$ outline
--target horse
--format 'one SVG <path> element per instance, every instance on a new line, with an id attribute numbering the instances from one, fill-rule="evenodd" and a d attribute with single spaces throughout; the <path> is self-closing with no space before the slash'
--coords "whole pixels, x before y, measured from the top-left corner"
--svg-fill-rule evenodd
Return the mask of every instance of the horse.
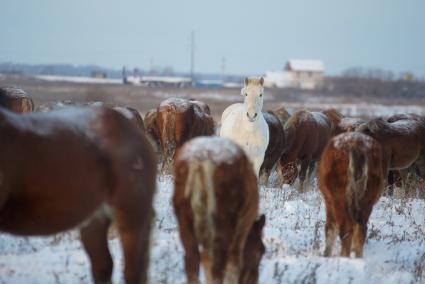
<path id="1" fill-rule="evenodd" d="M 17 113 L 23 113 L 32 112 L 34 109 L 34 104 L 32 99 L 24 90 L 12 87 L 0 87 L 0 107 L 3 107 Z"/>
<path id="2" fill-rule="evenodd" d="M 112 219 L 120 233 L 124 258 L 124 276 L 127 283 L 146 283 L 149 255 L 149 241 L 151 221 L 153 215 L 152 200 L 156 185 L 156 157 L 150 144 L 143 133 L 138 130 L 130 121 L 117 111 L 104 107 L 91 108 L 64 108 L 43 113 L 42 112 L 19 115 L 0 108 L 0 174 L 0 231 L 22 236 L 49 235 L 79 227 L 82 244 L 91 262 L 92 277 L 95 283 L 106 283 L 111 281 L 113 262 L 108 248 L 107 233 Z"/>
<path id="3" fill-rule="evenodd" d="M 157 111 L 156 124 L 157 124 L 163 160 L 163 169 L 169 167 L 174 157 L 176 151 L 187 141 L 192 138 L 199 136 L 209 136 L 214 134 L 214 122 L 211 116 L 207 113 L 195 102 L 181 98 L 170 98 L 158 104 Z"/>
<path id="4" fill-rule="evenodd" d="M 409 168 L 414 162 L 418 167 L 419 172 L 422 177 L 425 175 L 425 121 L 419 117 L 407 119 L 405 115 L 403 119 L 389 118 L 380 117 L 370 120 L 370 121 L 359 126 L 356 131 L 369 135 L 377 140 L 382 144 L 386 158 L 390 161 L 389 168 L 391 170 L 399 170 Z"/>
<path id="5" fill-rule="evenodd" d="M 156 122 L 157 116 L 157 110 L 155 109 L 151 109 L 149 110 L 148 110 L 144 117 L 144 124 L 146 129 L 146 133 L 150 136 L 156 145 L 159 150 L 160 143 L 158 127 Z"/>
<path id="6" fill-rule="evenodd" d="M 285 125 L 286 121 L 290 118 L 291 115 L 290 114 L 286 109 L 286 108 L 282 106 L 282 107 L 279 108 L 273 111 L 272 111 L 278 118 L 282 124 L 283 125 Z"/>
<path id="7" fill-rule="evenodd" d="M 363 248 L 367 232 L 367 224 L 374 205 L 378 200 L 383 192 L 388 168 L 388 162 L 385 158 L 383 150 L 379 142 L 367 135 L 357 132 L 347 132 L 339 135 L 331 139 L 325 148 L 319 163 L 319 189 L 323 196 L 326 206 L 326 221 L 325 230 L 326 242 L 324 256 L 331 256 L 336 236 L 339 232 L 341 243 L 340 255 L 349 258 L 352 250 L 357 258 L 363 257 Z"/>
<path id="8" fill-rule="evenodd" d="M 198 283 L 199 266 L 201 261 L 204 268 L 207 283 L 258 283 L 258 267 L 265 250 L 261 237 L 265 219 L 264 214 L 256 221 L 259 203 L 259 193 L 256 176 L 249 160 L 243 150 L 236 144 L 229 139 L 218 137 L 197 137 L 185 143 L 183 147 L 177 153 L 174 165 L 174 187 L 173 204 L 179 227 L 180 238 L 185 251 L 185 269 L 188 283 Z"/>
<path id="9" fill-rule="evenodd" d="M 365 121 L 363 119 L 355 117 L 342 117 L 335 130 L 335 132 L 334 134 L 336 135 L 347 132 L 352 132 L 356 130 L 361 124 L 365 123 Z"/>
<path id="10" fill-rule="evenodd" d="M 259 173 L 269 141 L 269 128 L 261 110 L 263 105 L 264 95 L 264 79 L 262 78 L 245 78 L 244 82 L 244 86 L 241 90 L 241 94 L 244 98 L 244 103 L 239 103 L 233 104 L 226 108 L 223 113 L 221 119 L 221 123 L 220 136 L 228 138 L 232 140 L 242 147 L 250 159 L 254 167 L 255 172 L 258 178 Z"/>
<path id="11" fill-rule="evenodd" d="M 97 107 L 102 106 L 111 108 L 121 113 L 127 118 L 134 123 L 134 124 L 140 131 L 144 132 L 145 128 L 143 120 L 138 111 L 132 107 L 116 105 L 116 104 L 102 102 L 98 101 L 82 102 L 76 102 L 69 100 L 64 100 L 62 101 L 52 102 L 45 104 L 39 105 L 34 111 L 41 112 L 48 112 L 57 109 L 65 108 L 70 106 L 75 107 Z"/>
<path id="12" fill-rule="evenodd" d="M 280 165 L 283 179 L 285 183 L 293 183 L 297 173 L 298 164 L 300 164 L 299 176 L 300 184 L 300 190 L 304 191 L 306 186 L 305 179 L 311 175 L 316 161 L 319 159 L 322 152 L 327 143 L 334 134 L 342 117 L 340 113 L 333 109 L 329 109 L 322 112 L 311 112 L 304 110 L 299 110 L 295 112 L 285 124 L 284 129 L 286 140 L 285 148 L 283 154 L 280 159 Z"/>
<path id="13" fill-rule="evenodd" d="M 285 135 L 282 123 L 274 112 L 268 111 L 270 112 L 264 112 L 263 115 L 267 123 L 269 132 L 269 142 L 265 154 L 263 163 L 260 169 L 260 180 L 265 184 L 269 180 L 270 173 L 277 162 L 282 155 L 284 150 L 285 144 Z"/>

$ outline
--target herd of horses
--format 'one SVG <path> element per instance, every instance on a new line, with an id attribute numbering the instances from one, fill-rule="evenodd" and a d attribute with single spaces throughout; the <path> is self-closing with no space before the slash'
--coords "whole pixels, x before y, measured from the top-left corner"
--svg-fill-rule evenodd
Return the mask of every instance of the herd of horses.
<path id="1" fill-rule="evenodd" d="M 425 117 L 413 114 L 402 114 L 368 120 L 345 117 L 334 109 L 317 112 L 298 110 L 291 114 L 283 108 L 273 111 L 263 112 L 264 91 L 262 78 L 248 78 L 242 89 L 243 103 L 229 106 L 223 113 L 220 126 L 216 127 L 208 105 L 193 99 L 170 98 L 160 103 L 157 108 L 147 112 L 144 119 L 132 108 L 100 103 L 59 102 L 35 107 L 29 95 L 17 88 L 0 88 L 0 231 L 21 235 L 48 235 L 79 227 L 82 242 L 90 260 L 94 283 L 107 283 L 111 281 L 113 262 L 107 245 L 107 233 L 112 222 L 116 223 L 123 249 L 125 283 L 145 283 L 147 279 L 150 233 L 154 212 L 152 204 L 158 168 L 174 174 L 173 205 L 185 254 L 184 259 L 188 283 L 199 283 L 199 270 L 202 263 L 207 283 L 258 283 L 260 261 L 266 249 L 261 238 L 266 216 L 259 216 L 259 183 L 267 183 L 271 172 L 277 172 L 281 183 L 293 184 L 298 177 L 300 192 L 307 190 L 310 178 L 317 170 L 318 184 L 326 205 L 325 256 L 331 256 L 336 235 L 341 239 L 341 256 L 348 256 L 354 251 L 356 257 L 362 257 L 369 216 L 388 182 L 388 177 L 398 173 L 402 178 L 407 168 L 415 166 L 418 177 L 425 175 Z"/>

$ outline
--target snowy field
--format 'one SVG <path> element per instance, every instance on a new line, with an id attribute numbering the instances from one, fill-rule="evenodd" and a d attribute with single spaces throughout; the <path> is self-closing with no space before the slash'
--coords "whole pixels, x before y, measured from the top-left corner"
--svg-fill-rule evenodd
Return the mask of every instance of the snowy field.
<path id="1" fill-rule="evenodd" d="M 292 188 L 286 186 L 282 188 L 261 187 L 260 210 L 267 215 L 267 219 L 264 234 L 264 241 L 267 249 L 260 266 L 260 283 L 425 283 L 425 201 L 420 199 L 395 199 L 388 197 L 382 197 L 375 207 L 369 222 L 368 238 L 364 252 L 364 259 L 326 258 L 321 256 L 324 245 L 324 227 L 325 217 L 323 200 L 314 185 L 308 193 L 300 194 Z M 78 233 L 73 231 L 68 233 L 48 238 L 21 238 L 0 234 L 0 283 L 92 283 L 88 260 L 78 240 Z M 156 210 L 155 226 L 152 236 L 150 271 L 150 283 L 185 283 L 185 276 L 183 270 L 183 253 L 171 204 L 173 186 L 171 177 L 163 176 L 158 178 L 158 186 L 154 206 Z M 118 239 L 111 236 L 110 245 L 115 263 L 113 278 L 114 283 L 122 283 L 122 258 Z"/>

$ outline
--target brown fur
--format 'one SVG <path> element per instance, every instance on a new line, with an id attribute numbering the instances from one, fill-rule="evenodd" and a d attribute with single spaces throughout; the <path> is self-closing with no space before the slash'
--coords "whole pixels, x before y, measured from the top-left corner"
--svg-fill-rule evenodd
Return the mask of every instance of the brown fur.
<path id="1" fill-rule="evenodd" d="M 234 143 L 227 139 L 218 137 L 200 137 L 187 142 L 177 154 L 174 166 L 175 185 L 173 203 L 179 226 L 180 236 L 185 252 L 185 266 L 188 283 L 198 283 L 199 265 L 201 261 L 205 271 L 206 283 L 258 283 L 258 266 L 265 249 L 261 239 L 261 234 L 264 223 L 264 217 L 255 223 L 258 211 L 259 195 L 256 177 L 251 164 L 241 148 Z"/>
<path id="2" fill-rule="evenodd" d="M 284 150 L 285 142 L 285 135 L 284 131 L 283 126 L 277 116 L 272 112 L 266 112 L 262 114 L 268 125 L 269 131 L 269 143 L 266 150 L 263 163 L 260 169 L 260 177 L 263 182 L 267 182 L 269 178 L 270 172 L 282 155 Z"/>
<path id="3" fill-rule="evenodd" d="M 308 168 L 310 176 L 315 163 L 319 158 L 326 144 L 332 136 L 340 119 L 339 113 L 334 110 L 328 110 L 322 113 L 318 112 L 309 112 L 305 110 L 299 110 L 294 113 L 286 123 L 284 128 L 286 139 L 285 149 L 280 160 L 280 164 L 285 183 L 293 183 L 296 176 L 287 174 L 289 168 L 300 163 L 300 170 L 299 175 L 300 183 L 300 187 L 303 191 L 306 185 L 305 182 Z"/>
<path id="4" fill-rule="evenodd" d="M 357 131 L 367 134 L 379 141 L 383 146 L 386 157 L 390 162 L 389 167 L 392 170 L 404 169 L 416 162 L 422 177 L 425 173 L 425 122 L 421 119 L 394 119 L 391 123 L 383 118 L 375 118 L 357 128 Z"/>
<path id="5" fill-rule="evenodd" d="M 159 131 L 157 125 L 157 110 L 155 109 L 151 109 L 145 114 L 144 121 L 145 126 L 147 134 L 151 137 L 157 146 L 158 150 L 160 145 L 159 135 Z"/>
<path id="6" fill-rule="evenodd" d="M 34 109 L 34 104 L 30 96 L 24 91 L 20 89 L 12 87 L 0 87 L 0 107 L 3 107 L 17 113 L 23 113 L 32 112 Z"/>
<path id="7" fill-rule="evenodd" d="M 157 116 L 156 120 L 158 129 L 160 144 L 164 162 L 164 166 L 169 165 L 174 158 L 175 153 L 184 143 L 190 139 L 198 136 L 213 135 L 214 133 L 214 123 L 212 117 L 201 109 L 197 103 L 181 98 L 169 98 L 158 105 L 157 110 Z"/>
<path id="8" fill-rule="evenodd" d="M 382 148 L 379 142 L 365 134 L 354 132 L 339 134 L 329 142 L 323 152 L 319 166 L 319 189 L 323 195 L 326 206 L 326 225 L 325 229 L 326 239 L 325 256 L 331 256 L 333 246 L 335 238 L 338 232 L 341 240 L 341 256 L 349 257 L 352 249 L 357 257 L 362 257 L 364 242 L 366 238 L 368 220 L 374 205 L 380 197 L 384 187 L 388 168 Z"/>
<path id="9" fill-rule="evenodd" d="M 285 124 L 290 117 L 291 116 L 288 111 L 287 111 L 285 107 L 281 107 L 272 112 L 278 117 L 278 118 L 282 124 L 282 125 L 286 125 Z"/>
<path id="10" fill-rule="evenodd" d="M 349 117 L 346 117 L 342 118 L 336 128 L 334 135 L 336 135 L 347 132 L 353 132 L 362 124 L 366 122 L 364 120 L 360 118 Z"/>
<path id="11" fill-rule="evenodd" d="M 33 113 L 20 116 L 0 108 L 0 173 L 2 177 L 0 187 L 0 230 L 19 235 L 49 235 L 80 226 L 81 240 L 91 261 L 93 277 L 96 283 L 105 283 L 111 280 L 112 268 L 112 259 L 107 246 L 107 232 L 112 218 L 116 222 L 123 246 L 125 266 L 124 271 L 126 283 L 146 283 L 149 254 L 148 250 L 151 219 L 153 214 L 152 201 L 156 180 L 156 159 L 152 149 L 146 138 L 129 120 L 110 108 L 94 107 L 81 109 L 77 108 L 62 109 L 46 113 Z"/>

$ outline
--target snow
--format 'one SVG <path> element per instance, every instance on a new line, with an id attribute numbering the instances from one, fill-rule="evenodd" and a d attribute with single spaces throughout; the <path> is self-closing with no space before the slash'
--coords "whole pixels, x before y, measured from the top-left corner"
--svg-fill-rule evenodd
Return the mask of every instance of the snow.
<path id="1" fill-rule="evenodd" d="M 109 84 L 122 84 L 123 80 L 121 79 L 107 78 L 95 78 L 91 77 L 73 76 L 68 76 L 46 75 L 37 75 L 36 78 L 47 81 L 51 81 L 55 82 L 56 81 L 65 82 L 82 83 Z"/>
<path id="2" fill-rule="evenodd" d="M 382 197 L 375 206 L 369 222 L 368 239 L 364 251 L 365 255 L 363 259 L 350 259 L 337 257 L 325 258 L 321 256 L 324 245 L 324 225 L 325 219 L 324 204 L 315 184 L 311 190 L 303 194 L 288 186 L 281 188 L 261 187 L 260 198 L 260 211 L 266 214 L 267 219 L 264 234 L 266 252 L 262 260 L 260 270 L 260 283 L 421 283 L 425 282 L 425 201 L 418 199 L 395 199 L 388 197 Z M 0 283 L 92 283 L 88 259 L 83 251 L 76 231 L 47 238 L 23 238 L 0 234 Z M 171 176 L 158 176 L 158 186 L 154 204 L 156 216 L 151 245 L 150 283 L 185 283 L 183 263 L 183 252 L 171 203 L 173 185 Z M 121 269 L 123 264 L 118 238 L 112 237 L 109 243 L 115 263 L 113 278 L 114 283 L 123 283 Z"/>

